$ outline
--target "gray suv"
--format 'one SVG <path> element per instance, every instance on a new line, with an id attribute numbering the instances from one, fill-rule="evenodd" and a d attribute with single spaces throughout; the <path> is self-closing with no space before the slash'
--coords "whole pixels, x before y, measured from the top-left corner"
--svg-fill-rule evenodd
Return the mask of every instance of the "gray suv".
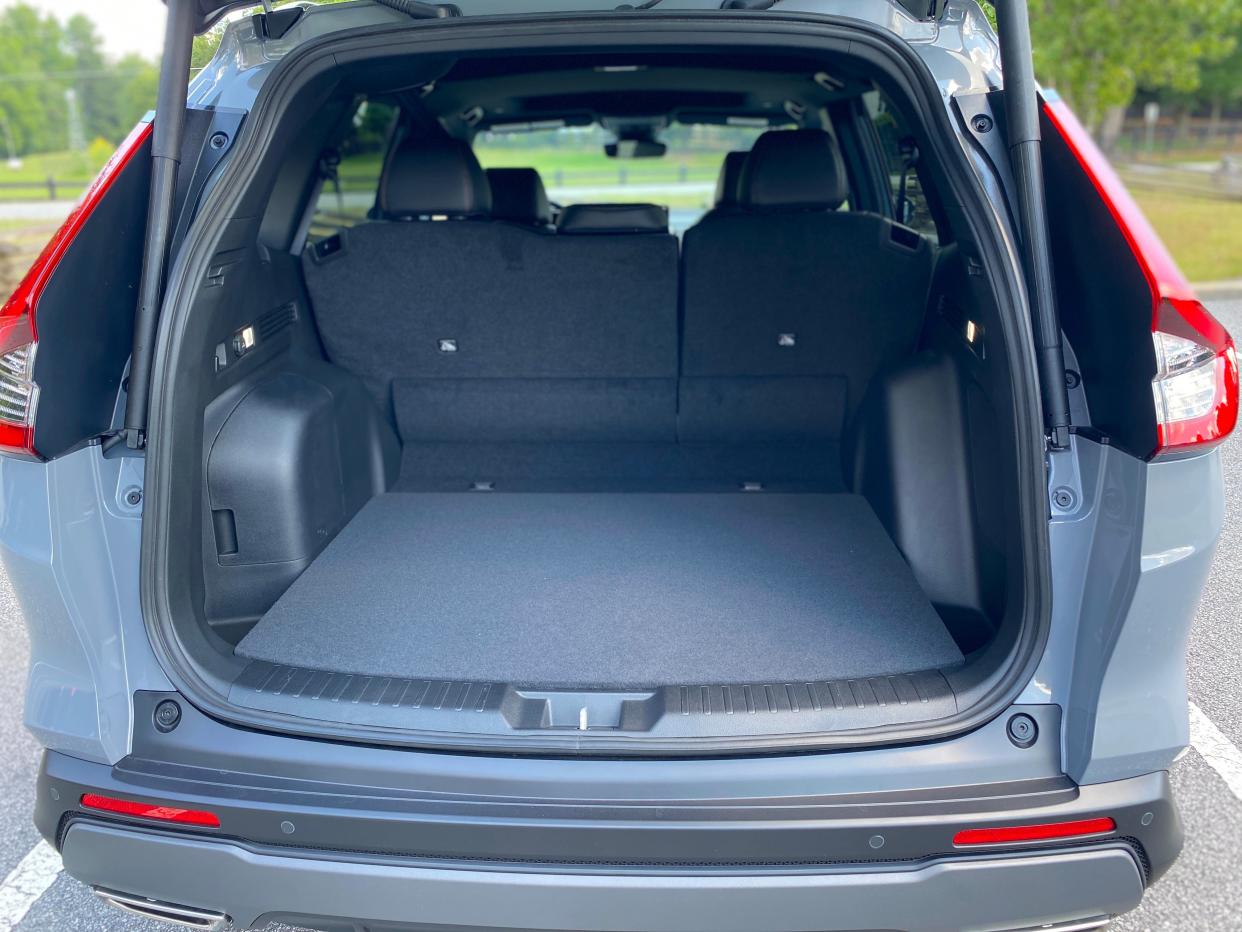
<path id="1" fill-rule="evenodd" d="M 326 930 L 1089 930 L 1132 908 L 1177 856 L 1183 838 L 1166 771 L 1188 741 L 1184 642 L 1223 519 L 1219 445 L 1238 419 L 1238 369 L 1231 337 L 1204 308 L 1070 110 L 1033 80 L 1025 2 L 999 3 L 997 32 L 973 0 L 569 0 L 300 3 L 228 19 L 215 58 L 187 84 L 193 36 L 245 2 L 171 0 L 156 114 L 136 127 L 0 313 L 0 544 L 31 633 L 26 723 L 44 747 L 35 820 L 71 874 L 117 906 L 192 928 L 259 927 L 271 921 Z"/>

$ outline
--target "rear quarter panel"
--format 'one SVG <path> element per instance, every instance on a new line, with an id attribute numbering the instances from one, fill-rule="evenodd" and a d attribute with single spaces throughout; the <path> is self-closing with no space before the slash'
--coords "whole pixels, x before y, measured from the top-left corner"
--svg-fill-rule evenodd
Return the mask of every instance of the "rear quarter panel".
<path id="1" fill-rule="evenodd" d="M 172 689 L 152 653 L 140 610 L 138 590 L 141 505 L 127 505 L 125 492 L 141 486 L 141 459 L 133 457 L 104 458 L 98 445 L 91 445 L 45 464 L 0 457 L 0 557 L 24 615 L 30 639 L 30 662 L 25 709 L 25 723 L 43 746 L 89 760 L 112 763 L 128 753 L 132 731 L 132 692 L 139 689 Z"/>

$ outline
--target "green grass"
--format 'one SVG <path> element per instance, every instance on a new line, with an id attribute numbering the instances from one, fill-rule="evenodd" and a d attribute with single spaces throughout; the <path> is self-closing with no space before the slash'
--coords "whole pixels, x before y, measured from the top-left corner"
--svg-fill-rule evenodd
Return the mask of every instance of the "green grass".
<path id="1" fill-rule="evenodd" d="M 87 153 L 62 151 L 46 153 L 33 154 L 22 157 L 22 167 L 18 169 L 9 168 L 6 163 L 0 162 L 0 181 L 43 181 L 50 175 L 56 178 L 76 179 L 84 182 L 92 178 L 101 166 L 93 163 Z"/>
<path id="2" fill-rule="evenodd" d="M 1165 165 L 1186 162 L 1215 162 L 1220 160 L 1223 155 L 1242 153 L 1242 137 L 1238 137 L 1232 147 L 1224 141 L 1207 147 L 1191 146 L 1167 149 L 1159 145 L 1150 152 L 1143 148 L 1136 149 L 1122 148 L 1116 153 L 1122 161 L 1130 159 L 1147 164 Z"/>
<path id="3" fill-rule="evenodd" d="M 715 181 L 724 153 L 695 151 L 671 153 L 660 159 L 610 159 L 598 150 L 572 147 L 498 146 L 478 145 L 475 150 L 483 167 L 532 167 L 538 170 L 548 186 L 556 184 L 558 177 L 567 185 L 616 184 L 624 173 L 627 183 L 672 183 L 682 179 L 694 182 Z M 342 190 L 373 190 L 380 171 L 380 154 L 350 157 L 342 162 L 339 172 Z"/>
<path id="4" fill-rule="evenodd" d="M 655 159 L 610 159 L 597 149 L 478 145 L 475 150 L 483 167 L 534 167 L 546 178 L 552 178 L 558 169 L 567 175 L 580 174 L 615 176 L 623 170 L 630 176 L 647 176 L 676 177 L 682 167 L 692 176 L 705 175 L 714 179 L 723 158 L 723 152 L 703 152 L 695 151 L 669 152 L 664 157 Z"/>
<path id="5" fill-rule="evenodd" d="M 1134 187 L 1132 194 L 1190 281 L 1216 281 L 1242 277 L 1242 201 L 1205 198 Z"/>

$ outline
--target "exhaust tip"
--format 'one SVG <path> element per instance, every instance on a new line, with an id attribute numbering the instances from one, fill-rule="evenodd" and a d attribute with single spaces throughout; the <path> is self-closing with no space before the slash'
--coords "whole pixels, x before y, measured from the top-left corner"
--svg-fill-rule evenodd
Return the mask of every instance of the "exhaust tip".
<path id="1" fill-rule="evenodd" d="M 1088 932 L 1103 929 L 1111 923 L 1111 918 L 1102 916 L 1085 919 L 1054 923 L 1035 927 L 1026 927 L 1012 932 Z"/>
<path id="2" fill-rule="evenodd" d="M 228 916 L 220 912 L 164 902 L 143 897 L 95 887 L 93 891 L 101 900 L 127 913 L 185 928 L 200 930 L 204 932 L 223 932 L 230 923 Z"/>

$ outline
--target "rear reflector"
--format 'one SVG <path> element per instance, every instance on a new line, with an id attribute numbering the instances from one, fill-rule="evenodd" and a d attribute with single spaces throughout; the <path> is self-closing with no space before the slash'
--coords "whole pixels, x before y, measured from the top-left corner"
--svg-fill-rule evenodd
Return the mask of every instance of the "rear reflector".
<path id="1" fill-rule="evenodd" d="M 953 838 L 954 846 L 971 846 L 1053 840 L 1111 833 L 1116 829 L 1114 819 L 1106 817 L 1085 820 L 1022 826 L 972 829 L 959 832 Z"/>
<path id="2" fill-rule="evenodd" d="M 1127 242 L 1150 289 L 1152 301 L 1152 333 L 1157 366 L 1152 385 L 1158 443 L 1153 455 L 1205 449 L 1223 441 L 1237 424 L 1239 401 L 1239 375 L 1234 345 L 1227 331 L 1200 303 L 1186 279 L 1108 161 L 1065 103 L 1049 96 L 1044 105 L 1046 115 L 1095 188 Z"/>
<path id="3" fill-rule="evenodd" d="M 220 825 L 218 817 L 211 812 L 179 808 L 166 805 L 125 800 L 87 793 L 81 796 L 80 805 L 84 808 L 127 816 L 166 822 L 216 828 Z"/>
<path id="4" fill-rule="evenodd" d="M 151 123 L 140 123 L 135 127 L 84 192 L 78 203 L 36 259 L 13 293 L 0 308 L 0 453 L 38 459 L 39 455 L 34 445 L 34 428 L 39 388 L 32 377 L 37 347 L 37 306 L 44 289 L 70 245 L 121 172 L 152 134 Z M 90 282 L 82 282 L 83 300 L 89 300 Z"/>

